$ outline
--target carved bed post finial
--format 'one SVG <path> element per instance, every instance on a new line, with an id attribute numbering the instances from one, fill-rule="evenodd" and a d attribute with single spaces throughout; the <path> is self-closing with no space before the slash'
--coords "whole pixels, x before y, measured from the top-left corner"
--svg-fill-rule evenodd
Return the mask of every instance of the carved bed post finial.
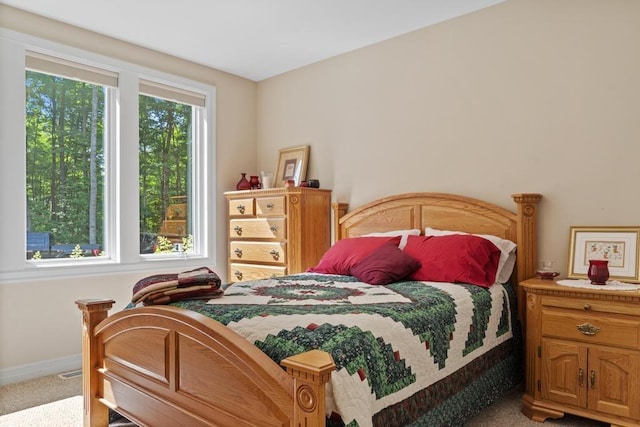
<path id="1" fill-rule="evenodd" d="M 98 358 L 98 350 L 95 338 L 93 332 L 96 326 L 108 316 L 108 311 L 116 301 L 111 300 L 76 300 L 77 307 L 82 311 L 82 320 L 83 324 L 82 335 L 82 359 L 83 381 L 83 394 L 84 398 L 83 409 L 83 425 L 87 427 L 108 425 L 108 411 L 107 407 L 99 402 L 97 394 L 98 384 L 99 379 L 97 375 L 96 366 Z"/>
<path id="2" fill-rule="evenodd" d="M 331 354 L 318 350 L 311 350 L 282 360 L 281 364 L 294 379 L 294 426 L 317 427 L 323 427 L 326 423 L 326 383 L 331 379 L 331 372 L 336 369 Z"/>

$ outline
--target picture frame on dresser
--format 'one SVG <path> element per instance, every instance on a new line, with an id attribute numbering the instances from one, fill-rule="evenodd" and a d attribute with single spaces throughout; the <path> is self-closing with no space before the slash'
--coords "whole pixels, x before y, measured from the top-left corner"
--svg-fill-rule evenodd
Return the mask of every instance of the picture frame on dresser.
<path id="1" fill-rule="evenodd" d="M 632 226 L 571 226 L 570 231 L 570 241 L 568 273 L 567 277 L 577 279 L 586 278 L 590 259 L 601 259 L 609 261 L 608 266 L 610 278 L 635 283 L 640 282 L 640 262 L 639 258 L 640 236 L 640 227 Z"/>
<path id="2" fill-rule="evenodd" d="M 294 181 L 295 186 L 299 186 L 306 178 L 307 167 L 309 158 L 310 148 L 309 144 L 300 146 L 280 149 L 276 169 L 274 187 L 284 187 L 286 182 L 290 180 Z"/>

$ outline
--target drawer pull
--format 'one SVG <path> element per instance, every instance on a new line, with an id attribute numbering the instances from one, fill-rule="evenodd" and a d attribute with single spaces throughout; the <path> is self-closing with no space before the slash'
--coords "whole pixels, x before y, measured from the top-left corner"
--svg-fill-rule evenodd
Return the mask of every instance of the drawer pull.
<path id="1" fill-rule="evenodd" d="M 244 214 L 246 209 L 244 205 L 240 204 L 238 205 L 237 206 L 237 210 L 238 210 L 240 214 Z"/>
<path id="2" fill-rule="evenodd" d="M 579 381 L 579 385 L 580 387 L 584 386 L 584 373 L 583 368 L 580 368 L 579 371 L 579 375 L 578 377 Z"/>
<path id="3" fill-rule="evenodd" d="M 595 380 L 596 382 L 595 375 L 596 375 L 594 370 L 591 370 L 590 377 L 591 388 L 594 389 L 595 389 Z"/>
<path id="4" fill-rule="evenodd" d="M 580 325 L 577 325 L 577 328 L 581 333 L 585 335 L 592 336 L 596 334 L 600 331 L 600 328 L 596 327 L 596 326 L 589 323 L 584 323 Z"/>
<path id="5" fill-rule="evenodd" d="M 236 270 L 235 272 L 234 270 L 234 274 L 235 276 L 238 280 L 242 280 L 243 275 L 242 272 Z"/>
<path id="6" fill-rule="evenodd" d="M 241 258 L 243 254 L 243 252 L 240 248 L 236 248 L 234 251 L 234 252 L 238 258 Z"/>
<path id="7" fill-rule="evenodd" d="M 278 251 L 274 249 L 270 251 L 270 255 L 277 261 L 279 258 L 279 251 Z"/>
<path id="8" fill-rule="evenodd" d="M 274 208 L 274 204 L 273 203 L 270 203 L 266 204 L 266 206 L 268 209 L 272 209 Z"/>
<path id="9" fill-rule="evenodd" d="M 235 225 L 234 230 L 237 234 L 239 236 L 243 235 L 242 234 L 242 227 L 238 226 L 236 226 Z"/>
<path id="10" fill-rule="evenodd" d="M 583 310 L 591 310 L 592 308 L 593 307 L 589 304 L 584 304 L 583 308 L 585 309 Z"/>
<path id="11" fill-rule="evenodd" d="M 270 228 L 270 230 L 274 233 L 276 233 L 278 230 L 278 226 L 276 225 L 272 225 Z"/>

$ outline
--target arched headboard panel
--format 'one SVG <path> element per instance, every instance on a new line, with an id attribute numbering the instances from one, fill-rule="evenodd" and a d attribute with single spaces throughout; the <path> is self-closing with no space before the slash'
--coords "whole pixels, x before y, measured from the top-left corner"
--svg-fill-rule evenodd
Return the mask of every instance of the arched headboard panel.
<path id="1" fill-rule="evenodd" d="M 372 233 L 406 229 L 420 229 L 423 234 L 426 227 L 447 230 L 454 230 L 477 234 L 489 234 L 514 241 L 517 245 L 517 261 L 512 278 L 512 285 L 517 286 L 519 282 L 534 276 L 537 262 L 537 208 L 541 194 L 523 193 L 511 195 L 517 207 L 511 211 L 488 202 L 460 195 L 441 193 L 420 192 L 418 193 L 406 193 L 382 198 L 348 212 L 348 205 L 344 203 L 334 203 L 334 236 L 336 240 Z M 522 304 L 524 297 L 518 289 L 519 302 Z"/>

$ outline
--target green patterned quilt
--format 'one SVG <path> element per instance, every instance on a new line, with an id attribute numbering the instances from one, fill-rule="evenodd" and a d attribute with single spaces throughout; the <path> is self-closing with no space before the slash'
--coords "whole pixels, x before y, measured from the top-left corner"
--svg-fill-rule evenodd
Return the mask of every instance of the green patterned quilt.
<path id="1" fill-rule="evenodd" d="M 353 277 L 304 273 L 283 277 L 236 283 L 226 288 L 222 297 L 210 300 L 181 301 L 171 304 L 194 310 L 219 321 L 248 339 L 278 363 L 284 358 L 311 349 L 320 349 L 330 353 L 337 367 L 327 391 L 328 425 L 370 426 L 375 425 L 458 425 L 485 406 L 505 389 L 512 387 L 519 382 L 518 348 L 514 344 L 515 303 L 511 286 L 495 285 L 488 289 L 462 284 L 406 281 L 383 286 L 374 286 L 359 282 Z"/>

